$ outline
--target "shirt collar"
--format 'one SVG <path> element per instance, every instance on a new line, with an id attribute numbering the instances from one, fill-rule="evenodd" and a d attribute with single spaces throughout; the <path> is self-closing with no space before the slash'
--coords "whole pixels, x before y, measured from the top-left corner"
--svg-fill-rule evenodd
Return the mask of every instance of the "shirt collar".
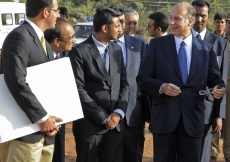
<path id="1" fill-rule="evenodd" d="M 125 40 L 124 35 L 118 39 L 119 41 L 125 44 Z"/>
<path id="2" fill-rule="evenodd" d="M 105 50 L 108 46 L 108 43 L 105 45 L 98 41 L 94 36 L 94 34 L 92 34 L 92 38 L 100 53 L 101 54 L 103 54 Z"/>
<path id="3" fill-rule="evenodd" d="M 28 19 L 24 20 L 27 21 L 32 27 L 35 31 L 35 32 L 40 40 L 41 40 L 41 37 L 44 36 L 44 35 L 42 31 L 38 26 Z"/>
<path id="4" fill-rule="evenodd" d="M 199 33 L 192 28 L 192 34 L 195 38 L 198 34 L 200 35 L 202 40 L 204 40 L 204 39 L 206 32 L 206 28 L 201 32 Z"/>
<path id="5" fill-rule="evenodd" d="M 192 45 L 191 41 L 192 43 L 192 34 L 191 34 L 186 38 L 184 40 L 176 36 L 174 36 L 174 37 L 176 44 L 177 49 L 181 48 L 180 47 L 181 42 L 184 41 L 188 49 L 190 49 Z"/>

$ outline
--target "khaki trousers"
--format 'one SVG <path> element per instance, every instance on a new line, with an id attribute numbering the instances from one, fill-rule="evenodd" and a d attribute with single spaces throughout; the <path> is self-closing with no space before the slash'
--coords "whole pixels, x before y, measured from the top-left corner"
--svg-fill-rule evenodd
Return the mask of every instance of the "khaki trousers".
<path id="1" fill-rule="evenodd" d="M 230 157 L 230 82 L 229 80 L 227 84 L 226 97 L 226 116 L 224 121 L 223 119 L 223 147 L 224 157 L 226 158 Z M 212 134 L 212 139 L 211 156 L 219 157 L 218 156 L 220 152 L 219 143 L 219 134 L 217 133 L 213 135 Z"/>
<path id="2" fill-rule="evenodd" d="M 52 162 L 52 158 L 54 149 L 54 145 L 44 145 L 44 136 L 39 142 L 33 143 L 24 142 L 16 140 L 13 140 L 3 143 L 0 144 L 0 162 Z"/>

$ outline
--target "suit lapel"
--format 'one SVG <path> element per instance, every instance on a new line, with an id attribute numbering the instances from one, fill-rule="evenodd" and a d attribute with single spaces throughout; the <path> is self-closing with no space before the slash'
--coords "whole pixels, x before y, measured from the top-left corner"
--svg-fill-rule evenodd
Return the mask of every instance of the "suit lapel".
<path id="1" fill-rule="evenodd" d="M 125 35 L 124 34 L 125 38 L 125 44 L 126 48 L 127 62 L 126 69 L 128 69 L 129 68 L 131 64 L 133 59 L 133 55 L 132 55 L 134 47 L 133 42 L 130 38 Z"/>
<path id="2" fill-rule="evenodd" d="M 199 66 L 199 63 L 201 60 L 200 61 L 201 57 L 199 56 L 203 55 L 199 52 L 202 50 L 202 47 L 198 40 L 194 37 L 193 36 L 192 41 L 193 39 L 192 44 L 193 42 L 192 47 L 192 52 L 191 61 L 189 74 L 188 81 L 192 78 L 196 71 L 198 66 Z"/>
<path id="3" fill-rule="evenodd" d="M 88 50 L 90 54 L 95 60 L 98 66 L 98 67 L 102 74 L 104 76 L 110 86 L 111 83 L 109 74 L 106 69 L 103 62 L 100 54 L 92 38 L 92 37 L 91 35 L 88 39 L 89 43 L 87 44 Z M 111 57 L 110 53 L 111 55 L 110 51 L 111 51 L 109 47 L 110 62 L 110 66 L 109 67 L 111 67 Z M 111 68 L 109 68 L 110 71 Z"/>
<path id="4" fill-rule="evenodd" d="M 29 32 L 30 34 L 33 38 L 33 40 L 36 45 L 40 51 L 40 53 L 39 53 L 43 59 L 45 63 L 46 61 L 47 63 L 47 60 L 45 52 L 41 44 L 40 40 L 37 35 L 33 28 L 32 27 L 28 22 L 24 22 L 23 25 L 25 25 L 25 26 Z"/>
<path id="5" fill-rule="evenodd" d="M 180 69 L 177 53 L 176 49 L 176 45 L 175 40 L 173 35 L 170 35 L 165 41 L 162 45 L 162 48 L 165 50 L 166 54 L 170 61 L 172 66 L 173 66 L 174 70 L 176 71 L 178 75 L 181 79 L 183 82 L 182 77 L 182 75 Z"/>

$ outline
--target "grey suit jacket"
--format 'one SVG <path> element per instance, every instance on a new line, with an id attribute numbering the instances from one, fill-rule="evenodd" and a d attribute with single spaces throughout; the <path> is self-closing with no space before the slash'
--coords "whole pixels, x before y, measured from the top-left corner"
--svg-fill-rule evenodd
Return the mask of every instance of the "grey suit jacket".
<path id="1" fill-rule="evenodd" d="M 125 113 L 126 113 L 129 95 L 128 85 L 126 71 L 123 60 L 122 52 L 120 46 L 113 42 L 108 42 L 109 50 L 110 64 L 108 73 L 105 67 L 100 54 L 91 36 L 87 40 L 77 45 L 69 52 L 69 56 L 72 66 L 78 89 L 83 111 L 84 115 L 84 118 L 73 122 L 73 133 L 90 134 L 98 134 L 105 133 L 107 130 L 105 126 L 101 123 L 116 109 L 121 109 Z M 119 132 L 124 130 L 124 120 L 120 120 L 120 122 L 116 128 Z"/>
<path id="2" fill-rule="evenodd" d="M 221 72 L 221 76 L 226 86 L 227 82 L 228 70 L 229 50 L 229 45 L 228 40 L 225 39 L 217 35 L 212 33 L 207 30 L 204 39 L 204 41 L 211 43 L 214 47 L 214 50 L 217 56 L 217 59 L 219 67 Z M 222 100 L 222 101 L 219 106 L 215 106 L 214 104 L 218 104 L 219 103 L 215 103 L 213 104 L 214 99 L 212 95 L 210 93 L 206 98 L 205 103 L 206 107 L 205 114 L 205 124 L 212 124 L 214 118 L 217 117 L 225 118 L 226 106 L 226 96 L 225 94 Z"/>
<path id="3" fill-rule="evenodd" d="M 127 74 L 127 78 L 129 85 L 130 94 L 127 111 L 125 116 L 126 116 L 127 125 L 132 126 L 136 126 L 143 125 L 144 123 L 144 118 L 140 97 L 140 91 L 138 88 L 136 81 L 136 77 L 139 71 L 139 66 L 140 68 L 141 61 L 144 55 L 145 49 L 146 46 L 144 41 L 135 37 L 124 35 L 125 41 L 127 60 L 127 64 L 126 68 Z"/>
<path id="4" fill-rule="evenodd" d="M 44 63 L 54 59 L 53 54 L 48 42 L 46 42 L 47 51 L 49 56 L 47 57 L 39 39 L 37 35 L 31 25 L 25 21 L 22 25 L 15 29 L 10 33 L 8 35 L 5 40 L 3 44 L 2 53 L 2 59 L 4 76 L 6 84 L 9 90 L 17 103 L 20 107 L 25 113 L 30 121 L 34 123 L 43 118 L 47 113 L 36 97 L 31 90 L 29 85 L 26 81 L 27 70 L 26 68 Z M 36 133 L 19 138 L 19 140 L 27 142 L 36 142 L 40 141 L 43 135 L 40 131 Z M 49 144 L 54 143 L 54 137 L 46 137 L 46 143 Z"/>

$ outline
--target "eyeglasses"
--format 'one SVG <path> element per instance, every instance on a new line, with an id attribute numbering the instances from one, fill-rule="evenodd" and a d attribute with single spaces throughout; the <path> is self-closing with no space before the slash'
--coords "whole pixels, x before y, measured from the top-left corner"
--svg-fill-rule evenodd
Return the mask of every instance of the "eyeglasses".
<path id="1" fill-rule="evenodd" d="M 135 27 L 137 24 L 137 22 L 128 22 L 127 25 L 129 25 L 133 24 Z"/>
<path id="2" fill-rule="evenodd" d="M 201 90 L 199 91 L 199 95 L 204 95 L 209 94 L 213 92 L 213 88 L 208 89 L 207 91 L 205 90 Z"/>
<path id="3" fill-rule="evenodd" d="M 53 9 L 48 9 L 53 11 L 57 14 L 60 14 L 60 10 L 58 8 L 57 10 Z"/>

